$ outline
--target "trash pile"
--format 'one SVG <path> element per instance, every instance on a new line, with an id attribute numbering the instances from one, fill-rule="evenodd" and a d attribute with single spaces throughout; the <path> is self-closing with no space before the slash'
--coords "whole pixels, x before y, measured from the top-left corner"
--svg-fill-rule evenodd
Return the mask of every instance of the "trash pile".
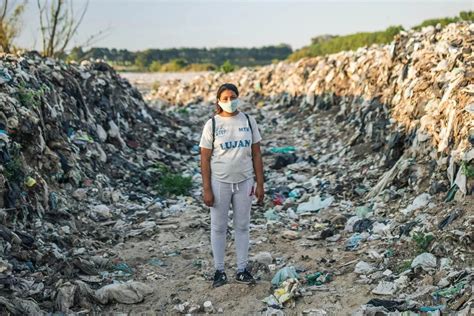
<path id="1" fill-rule="evenodd" d="M 208 74 L 188 83 L 169 81 L 147 96 L 148 106 L 138 91 L 101 61 L 69 65 L 31 53 L 22 56 L 0 55 L 0 188 L 2 195 L 0 210 L 0 313 L 35 314 L 50 312 L 75 313 L 208 313 L 278 315 L 292 314 L 313 315 L 442 315 L 450 313 L 467 316 L 473 310 L 474 214 L 474 151 L 472 49 L 474 25 L 462 23 L 401 34 L 391 45 L 365 48 L 350 52 L 222 74 Z M 235 82 L 243 93 L 241 110 L 254 116 L 260 127 L 265 171 L 265 206 L 253 206 L 250 229 L 251 240 L 249 269 L 258 281 L 252 288 L 232 281 L 217 289 L 211 289 L 212 267 L 209 212 L 201 200 L 198 142 L 203 125 L 212 114 L 215 90 L 223 82 Z M 235 263 L 232 222 L 229 218 L 226 268 L 230 277 Z M 179 190 L 193 182 L 190 192 Z"/>
<path id="2" fill-rule="evenodd" d="M 1 54 L 0 59 L 0 244 L 0 314 L 37 314 L 48 311 L 69 312 L 74 308 L 92 312 L 101 312 L 100 304 L 119 302 L 130 304 L 140 302 L 153 290 L 142 282 L 133 281 L 135 271 L 112 252 L 111 246 L 132 238 L 148 238 L 157 228 L 156 221 L 166 212 L 175 212 L 164 196 L 157 194 L 156 186 L 160 181 L 160 163 L 180 172 L 178 161 L 183 153 L 188 156 L 193 144 L 185 135 L 187 128 L 176 129 L 180 122 L 148 107 L 139 92 L 104 62 L 86 62 L 70 65 L 60 61 L 42 58 L 34 51 L 21 56 Z"/>
<path id="3" fill-rule="evenodd" d="M 472 296 L 474 221 L 474 149 L 472 51 L 474 25 L 460 23 L 441 28 L 429 27 L 420 31 L 401 34 L 391 45 L 360 49 L 356 51 L 251 69 L 244 69 L 228 74 L 208 74 L 188 83 L 170 82 L 147 96 L 154 105 L 179 118 L 183 110 L 188 118 L 202 117 L 200 124 L 193 120 L 194 140 L 198 139 L 201 127 L 211 114 L 216 88 L 223 82 L 237 83 L 246 104 L 240 109 L 256 117 L 261 129 L 265 171 L 266 203 L 264 209 L 254 208 L 251 229 L 251 252 L 270 252 L 267 262 L 253 270 L 269 291 L 252 290 L 264 305 L 262 315 L 282 315 L 294 312 L 311 315 L 347 314 L 349 310 L 354 315 L 398 315 L 405 312 L 413 315 L 470 314 L 474 305 Z"/>
<path id="4" fill-rule="evenodd" d="M 386 113 L 390 111 L 393 122 L 385 122 L 385 126 L 365 126 L 366 131 L 382 129 L 388 125 L 397 123 L 405 132 L 416 130 L 423 132 L 423 141 L 429 141 L 441 152 L 451 153 L 457 162 L 467 158 L 463 156 L 474 140 L 474 131 L 471 118 L 474 113 L 472 98 L 474 91 L 474 79 L 472 75 L 472 53 L 474 24 L 464 23 L 452 23 L 445 27 L 426 27 L 421 32 L 409 31 L 400 33 L 390 45 L 376 46 L 320 57 L 303 59 L 295 63 L 283 62 L 258 68 L 244 68 L 233 73 L 210 73 L 186 82 L 174 81 L 166 85 L 162 85 L 148 95 L 146 100 L 158 100 L 172 104 L 187 104 L 202 101 L 213 101 L 218 87 L 223 82 L 232 82 L 238 85 L 243 94 L 249 97 L 268 96 L 285 104 L 318 110 L 328 109 L 335 104 L 341 104 L 340 109 L 341 118 L 356 115 L 365 118 L 362 114 L 374 111 Z M 348 102 L 343 103 L 338 100 L 342 97 L 347 98 Z M 358 122 L 363 129 L 364 122 Z"/>

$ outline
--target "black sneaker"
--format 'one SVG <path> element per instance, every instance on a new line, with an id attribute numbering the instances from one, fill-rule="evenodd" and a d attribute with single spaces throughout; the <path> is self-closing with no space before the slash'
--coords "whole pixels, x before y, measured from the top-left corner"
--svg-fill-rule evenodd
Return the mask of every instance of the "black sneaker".
<path id="1" fill-rule="evenodd" d="M 212 285 L 214 288 L 219 287 L 227 283 L 227 278 L 226 273 L 222 271 L 216 270 L 215 275 L 214 273 L 213 285 Z"/>
<path id="2" fill-rule="evenodd" d="M 236 275 L 236 282 L 240 283 L 249 284 L 256 284 L 256 281 L 247 269 L 246 269 L 242 272 L 238 272 Z"/>

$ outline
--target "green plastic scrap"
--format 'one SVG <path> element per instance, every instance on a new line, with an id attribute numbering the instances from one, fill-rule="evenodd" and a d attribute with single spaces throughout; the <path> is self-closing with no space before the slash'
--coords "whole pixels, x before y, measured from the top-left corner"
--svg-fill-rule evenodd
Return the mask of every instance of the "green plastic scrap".
<path id="1" fill-rule="evenodd" d="M 116 264 L 113 268 L 115 271 L 121 271 L 128 274 L 133 274 L 133 269 L 126 263 L 123 262 L 121 263 Z"/>
<path id="2" fill-rule="evenodd" d="M 175 251 L 168 252 L 165 254 L 169 257 L 179 256 L 181 253 L 179 250 L 175 250 Z"/>
<path id="3" fill-rule="evenodd" d="M 195 259 L 194 261 L 193 259 L 193 266 L 196 268 L 202 268 L 203 264 L 203 260 L 199 259 Z"/>
<path id="4" fill-rule="evenodd" d="M 394 255 L 394 251 L 392 249 L 388 248 L 384 253 L 384 256 L 387 257 L 393 257 Z"/>
<path id="5" fill-rule="evenodd" d="M 458 189 L 458 187 L 455 183 L 449 190 L 444 201 L 445 202 L 449 202 L 453 200 L 456 193 Z"/>
<path id="6" fill-rule="evenodd" d="M 462 281 L 453 286 L 445 289 L 438 290 L 433 293 L 433 297 L 437 298 L 441 297 L 448 298 L 448 299 L 452 298 L 462 290 L 467 283 L 467 281 Z"/>
<path id="7" fill-rule="evenodd" d="M 166 266 L 166 263 L 160 259 L 156 258 L 152 258 L 147 262 L 151 265 L 159 267 L 164 266 Z"/>
<path id="8" fill-rule="evenodd" d="M 306 281 L 309 286 L 313 286 L 314 285 L 319 286 L 321 285 L 332 281 L 332 274 L 328 273 L 318 272 L 311 274 L 305 276 Z"/>
<path id="9" fill-rule="evenodd" d="M 269 150 L 273 153 L 289 153 L 297 151 L 295 150 L 297 149 L 293 146 L 287 146 L 285 147 L 273 147 Z"/>

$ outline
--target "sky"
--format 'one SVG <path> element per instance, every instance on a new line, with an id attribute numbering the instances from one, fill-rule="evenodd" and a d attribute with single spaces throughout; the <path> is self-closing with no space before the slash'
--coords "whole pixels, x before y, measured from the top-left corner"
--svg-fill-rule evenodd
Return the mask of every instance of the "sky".
<path id="1" fill-rule="evenodd" d="M 458 15 L 460 11 L 474 10 L 474 0 L 402 0 L 398 1 L 380 0 L 347 0 L 343 1 L 321 0 L 219 0 L 90 0 L 87 12 L 78 32 L 70 46 L 83 45 L 91 35 L 106 32 L 92 46 L 98 47 L 123 48 L 134 51 L 150 48 L 208 47 L 258 47 L 283 43 L 291 45 L 294 50 L 309 44 L 312 37 L 325 34 L 338 35 L 350 34 L 357 32 L 382 30 L 392 25 L 401 25 L 407 29 L 426 19 L 441 17 L 453 17 Z M 38 49 L 41 42 L 39 28 L 37 0 L 29 0 L 27 9 L 24 15 L 22 32 L 17 42 L 20 47 L 31 49 Z M 78 13 L 87 0 L 66 0 L 72 2 Z"/>

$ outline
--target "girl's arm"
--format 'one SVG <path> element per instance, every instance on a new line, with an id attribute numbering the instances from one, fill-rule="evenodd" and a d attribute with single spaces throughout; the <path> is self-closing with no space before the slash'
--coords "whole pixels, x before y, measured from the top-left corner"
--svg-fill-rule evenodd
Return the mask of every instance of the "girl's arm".
<path id="1" fill-rule="evenodd" d="M 212 190 L 211 181 L 211 171 L 210 164 L 212 153 L 212 149 L 202 148 L 201 146 L 201 173 L 203 184 L 203 196 L 204 202 L 207 206 L 212 207 L 214 203 L 214 198 Z"/>
<path id="2" fill-rule="evenodd" d="M 260 143 L 254 143 L 251 148 L 252 150 L 252 157 L 254 170 L 256 178 L 256 189 L 255 194 L 257 198 L 257 202 L 258 204 L 262 204 L 263 203 L 264 193 L 264 183 L 263 164 L 260 146 Z"/>

